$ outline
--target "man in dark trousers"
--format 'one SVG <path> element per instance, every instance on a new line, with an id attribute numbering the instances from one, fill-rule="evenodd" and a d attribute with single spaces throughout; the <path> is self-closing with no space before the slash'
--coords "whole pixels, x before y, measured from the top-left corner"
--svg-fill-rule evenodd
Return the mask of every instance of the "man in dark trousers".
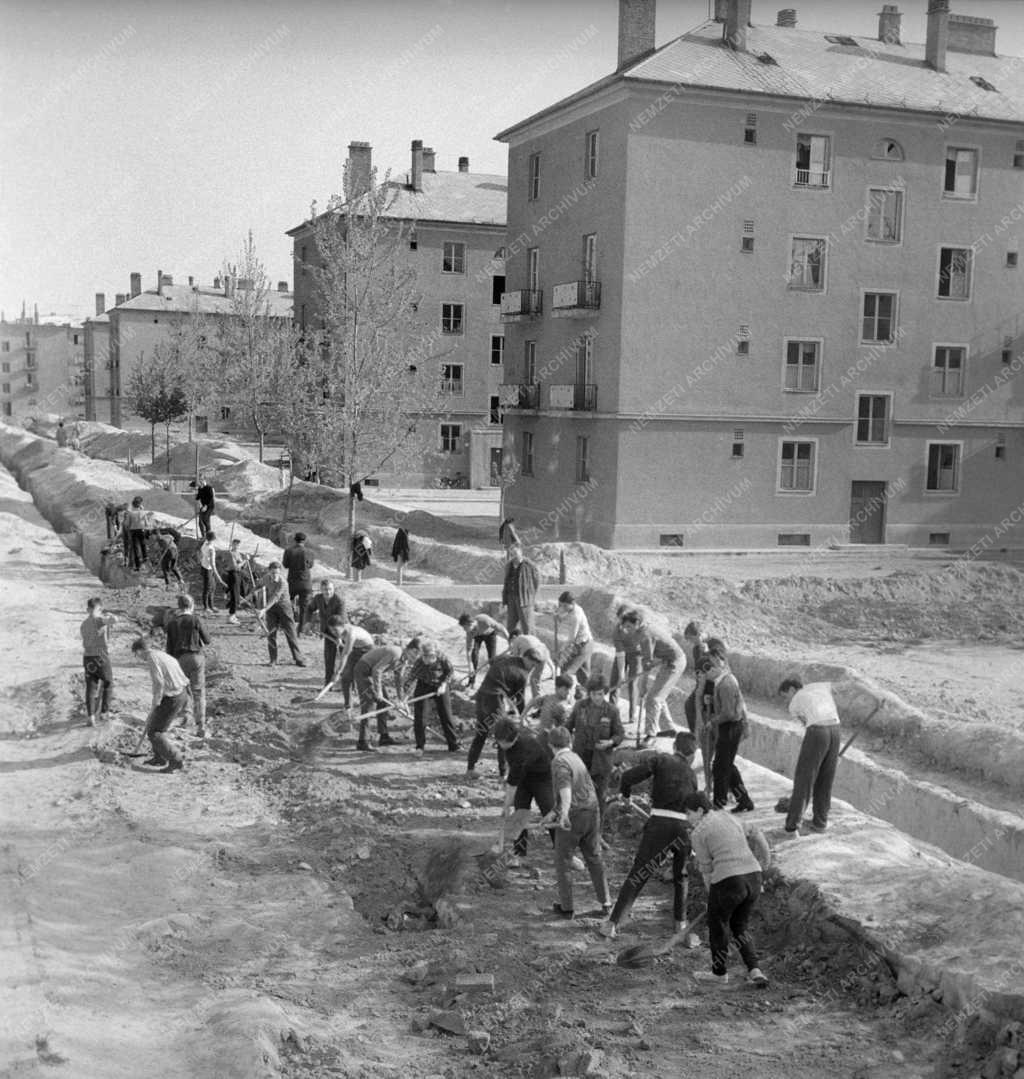
<path id="1" fill-rule="evenodd" d="M 692 767 L 697 747 L 696 738 L 689 732 L 680 732 L 675 737 L 673 754 L 655 753 L 644 754 L 639 763 L 622 774 L 620 785 L 620 795 L 628 804 L 634 787 L 651 779 L 651 813 L 644 827 L 631 870 L 620 889 L 611 917 L 598 929 L 604 937 L 614 937 L 622 920 L 628 917 L 637 897 L 651 878 L 672 858 L 674 898 L 673 916 L 676 930 L 680 930 L 685 919 L 683 883 L 690 847 L 684 801 L 687 795 L 698 791 L 697 778 Z"/>
<path id="2" fill-rule="evenodd" d="M 294 534 L 294 544 L 283 552 L 282 565 L 287 572 L 289 596 L 298 619 L 297 633 L 301 636 L 305 626 L 308 606 L 312 590 L 311 572 L 314 562 L 313 556 L 305 546 L 306 536 L 302 531 Z"/>
<path id="3" fill-rule="evenodd" d="M 799 677 L 792 676 L 780 683 L 779 693 L 788 704 L 790 714 L 804 725 L 805 731 L 797 762 L 785 828 L 786 838 L 796 837 L 807 802 L 812 800 L 813 815 L 809 830 L 820 833 L 826 831 L 840 744 L 840 722 L 830 682 L 814 682 L 805 686 Z"/>
<path id="4" fill-rule="evenodd" d="M 108 719 L 111 706 L 113 678 L 109 652 L 110 631 L 117 621 L 114 615 L 104 614 L 102 599 L 94 596 L 87 601 L 87 616 L 80 626 L 83 648 L 83 663 L 86 683 L 85 690 L 87 721 L 93 727 L 99 718 Z"/>
<path id="5" fill-rule="evenodd" d="M 204 646 L 210 645 L 210 639 L 200 617 L 195 611 L 195 603 L 192 596 L 183 593 L 177 599 L 178 610 L 168 618 L 165 624 L 165 648 L 168 655 L 177 660 L 181 668 L 189 680 L 193 704 L 193 716 L 198 736 L 205 739 L 207 733 L 206 720 L 206 670 Z"/>
<path id="6" fill-rule="evenodd" d="M 551 754 L 548 748 L 535 734 L 509 718 L 501 718 L 495 724 L 492 731 L 496 743 L 506 754 L 508 773 L 502 815 L 503 824 L 502 837 L 509 832 L 514 836 L 513 853 L 515 857 L 506 863 L 512 868 L 518 865 L 518 857 L 525 856 L 528 850 L 528 822 L 531 804 L 535 803 L 542 816 L 547 816 L 554 809 L 554 795 L 551 776 Z"/>
<path id="7" fill-rule="evenodd" d="M 468 752 L 466 778 L 472 780 L 475 776 L 475 768 L 494 723 L 499 719 L 508 716 L 510 704 L 517 716 L 524 712 L 525 691 L 533 666 L 544 663 L 542 657 L 531 649 L 519 657 L 505 653 L 495 658 L 489 665 L 476 695 L 476 731 Z M 499 773 L 504 777 L 506 770 L 505 754 L 499 745 L 498 750 Z"/>
<path id="8" fill-rule="evenodd" d="M 265 618 L 268 632 L 268 643 L 269 665 L 275 666 L 278 658 L 277 633 L 280 628 L 283 632 L 296 666 L 302 667 L 307 666 L 299 650 L 292 607 L 288 592 L 287 580 L 281 564 L 275 561 L 269 564 L 261 586 L 264 597 L 264 605 L 259 611 L 259 615 Z"/>
<path id="9" fill-rule="evenodd" d="M 617 700 L 619 687 L 625 682 L 628 695 L 628 720 L 631 724 L 636 720 L 637 704 L 643 697 L 639 684 L 641 669 L 641 650 L 637 635 L 623 626 L 621 620 L 628 609 L 625 605 L 620 605 L 616 612 L 616 623 L 613 633 L 612 642 L 615 654 L 610 683 L 611 698 L 613 703 Z"/>
<path id="10" fill-rule="evenodd" d="M 715 729 L 715 750 L 712 765 L 713 800 L 715 809 L 725 809 L 730 791 L 736 796 L 738 805 L 732 811 L 738 813 L 752 811 L 754 807 L 735 762 L 740 743 L 747 733 L 748 722 L 744 699 L 738 683 L 721 654 L 712 650 L 702 663 L 707 666 L 707 678 L 714 683 L 712 722 Z"/>
<path id="11" fill-rule="evenodd" d="M 403 688 L 403 669 L 406 664 L 414 662 L 419 656 L 420 642 L 418 638 L 413 638 L 404 649 L 397 645 L 383 645 L 369 650 L 355 663 L 354 676 L 362 718 L 360 723 L 356 750 L 369 751 L 371 747 L 367 740 L 368 713 L 377 711 L 378 747 L 396 744 L 388 731 L 387 722 L 392 702 L 401 700 Z M 384 679 L 389 676 L 393 679 L 393 699 L 389 701 L 384 690 Z"/>
<path id="12" fill-rule="evenodd" d="M 319 627 L 319 632 L 323 640 L 323 652 L 325 672 L 324 684 L 332 681 L 335 661 L 338 654 L 337 636 L 329 633 L 328 629 L 332 618 L 338 618 L 343 625 L 347 621 L 345 603 L 341 596 L 336 593 L 334 583 L 326 578 L 319 581 L 319 593 L 308 602 L 307 616 L 312 626 Z"/>
<path id="13" fill-rule="evenodd" d="M 331 681 L 325 680 L 325 685 L 329 684 L 340 685 L 345 706 L 349 707 L 351 703 L 351 689 L 355 682 L 354 669 L 361 657 L 375 647 L 374 639 L 364 627 L 346 621 L 338 616 L 334 616 L 329 620 L 327 636 L 334 642 L 335 652 L 330 661 L 333 673 Z"/>
<path id="14" fill-rule="evenodd" d="M 487 650 L 488 663 L 494 659 L 497 652 L 497 641 L 499 637 L 508 641 L 509 633 L 501 624 L 483 611 L 473 615 L 465 612 L 458 617 L 458 624 L 466 633 L 466 651 L 469 673 L 468 686 L 474 686 L 478 659 L 481 645 Z"/>
<path id="15" fill-rule="evenodd" d="M 509 560 L 506 569 L 502 594 L 502 603 L 507 609 L 507 627 L 509 631 L 517 629 L 526 634 L 534 634 L 534 606 L 540 581 L 539 572 L 534 564 L 525 558 L 522 547 L 516 544 L 509 549 Z"/>
<path id="16" fill-rule="evenodd" d="M 433 640 L 425 639 L 421 641 L 420 652 L 409 673 L 409 680 L 413 685 L 412 697 L 417 698 L 414 704 L 414 733 L 416 752 L 421 754 L 425 751 L 426 741 L 425 708 L 432 702 L 442 729 L 449 753 L 458 751 L 460 747 L 452 720 L 449 686 L 453 673 L 451 661 Z"/>
<path id="17" fill-rule="evenodd" d="M 612 768 L 612 755 L 615 748 L 623 742 L 625 736 L 618 708 L 606 699 L 607 682 L 603 675 L 592 675 L 587 683 L 587 696 L 576 703 L 565 726 L 573 735 L 572 750 L 585 762 L 598 796 L 599 815 L 603 817 L 603 809 Z"/>
<path id="18" fill-rule="evenodd" d="M 146 761 L 147 765 L 162 766 L 162 772 L 171 773 L 183 768 L 183 759 L 168 737 L 166 733 L 186 710 L 190 698 L 189 681 L 177 661 L 158 648 L 147 638 L 140 638 L 134 642 L 131 649 L 133 657 L 147 665 L 151 677 L 153 693 L 153 704 L 146 723 L 146 733 L 152 746 L 152 757 Z"/>
<path id="19" fill-rule="evenodd" d="M 197 487 L 195 499 L 197 516 L 199 521 L 198 536 L 203 538 L 212 528 L 212 520 L 215 508 L 215 494 L 213 486 L 209 483 L 206 476 L 201 472 L 197 478 Z"/>

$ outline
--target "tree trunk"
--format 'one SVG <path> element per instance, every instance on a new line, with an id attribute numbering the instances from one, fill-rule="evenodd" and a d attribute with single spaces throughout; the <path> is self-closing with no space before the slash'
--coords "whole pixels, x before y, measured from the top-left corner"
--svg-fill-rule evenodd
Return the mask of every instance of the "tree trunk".
<path id="1" fill-rule="evenodd" d="M 264 463 L 265 437 L 263 429 L 261 427 L 257 427 L 258 437 L 258 459 L 261 464 Z"/>
<path id="2" fill-rule="evenodd" d="M 290 506 L 292 496 L 294 480 L 294 467 L 289 470 L 289 481 L 287 489 L 286 496 L 281 522 L 282 532 L 289 518 Z"/>
<path id="3" fill-rule="evenodd" d="M 151 467 L 155 459 L 155 423 L 151 423 Z"/>
<path id="4" fill-rule="evenodd" d="M 169 444 L 169 433 L 170 423 L 165 423 L 165 445 L 166 467 L 166 471 L 169 475 L 171 471 L 171 463 L 169 453 L 170 453 Z"/>
<path id="5" fill-rule="evenodd" d="M 188 441 L 190 445 L 193 440 L 193 413 L 191 408 L 188 415 Z"/>

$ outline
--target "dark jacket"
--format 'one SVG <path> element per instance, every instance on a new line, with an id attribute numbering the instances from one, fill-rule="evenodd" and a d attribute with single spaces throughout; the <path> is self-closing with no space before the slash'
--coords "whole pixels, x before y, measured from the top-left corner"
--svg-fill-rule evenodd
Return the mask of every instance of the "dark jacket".
<path id="1" fill-rule="evenodd" d="M 311 570 L 314 564 L 314 559 L 311 553 L 301 544 L 295 544 L 283 551 L 282 560 L 282 565 L 287 571 L 289 587 L 309 589 L 311 585 Z"/>
<path id="2" fill-rule="evenodd" d="M 351 564 L 354 569 L 363 569 L 371 564 L 371 553 L 372 547 L 366 543 L 369 538 L 365 532 L 361 531 L 357 531 L 353 536 L 352 541 L 352 547 Z"/>
<path id="3" fill-rule="evenodd" d="M 344 620 L 346 616 L 346 610 L 345 603 L 342 597 L 336 593 L 326 599 L 322 593 L 318 593 L 308 602 L 307 611 L 310 616 L 319 615 L 321 633 L 326 635 L 328 628 L 328 622 L 331 617 L 338 616 Z"/>
<path id="4" fill-rule="evenodd" d="M 502 603 L 507 606 L 515 605 L 522 610 L 532 607 L 539 585 L 539 572 L 533 563 L 525 559 L 518 565 L 510 561 L 506 569 L 502 594 Z"/>
<path id="5" fill-rule="evenodd" d="M 175 659 L 187 652 L 202 652 L 204 646 L 211 642 L 199 615 L 193 613 L 179 612 L 172 615 L 165 624 L 165 646 L 167 654 Z"/>
<path id="6" fill-rule="evenodd" d="M 453 673 L 453 667 L 447 656 L 439 653 L 434 660 L 428 662 L 422 658 L 417 659 L 412 666 L 408 675 L 408 681 L 416 683 L 425 688 L 434 688 L 449 681 Z"/>
<path id="7" fill-rule="evenodd" d="M 410 561 L 410 553 L 409 534 L 407 530 L 403 528 L 399 528 L 396 532 L 391 553 L 393 560 L 397 562 L 400 559 L 406 562 Z"/>
<path id="8" fill-rule="evenodd" d="M 528 666 L 526 661 L 518 657 L 511 656 L 506 652 L 496 657 L 488 666 L 482 683 L 477 693 L 477 697 L 493 694 L 502 693 L 511 698 L 522 695 L 528 682 Z"/>
<path id="9" fill-rule="evenodd" d="M 669 810 L 680 813 L 685 812 L 683 802 L 687 795 L 698 791 L 697 779 L 692 768 L 685 759 L 677 754 L 650 753 L 645 755 L 640 762 L 621 775 L 620 792 L 623 797 L 629 797 L 633 787 L 652 778 L 651 795 L 652 808 Z"/>
<path id="10" fill-rule="evenodd" d="M 509 786 L 518 786 L 526 777 L 546 779 L 550 782 L 550 768 L 551 754 L 534 733 L 521 728 L 513 745 L 505 751 L 508 764 L 507 782 Z"/>
<path id="11" fill-rule="evenodd" d="M 572 750 L 583 759 L 592 775 L 610 775 L 613 750 L 624 740 L 625 735 L 617 706 L 607 701 L 596 705 L 588 699 L 582 699 L 575 705 L 566 723 L 566 729 L 573 733 Z M 615 743 L 611 749 L 596 750 L 596 742 L 609 739 Z"/>

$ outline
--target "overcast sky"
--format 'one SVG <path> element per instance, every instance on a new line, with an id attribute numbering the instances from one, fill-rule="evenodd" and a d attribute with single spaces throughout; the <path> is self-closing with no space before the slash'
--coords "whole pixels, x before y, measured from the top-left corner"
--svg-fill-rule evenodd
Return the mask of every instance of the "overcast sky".
<path id="1" fill-rule="evenodd" d="M 103 2 L 94 0 L 0 0 L 4 29 L 0 52 L 0 308 L 14 318 L 23 300 L 79 319 L 92 313 L 94 292 L 128 292 L 130 271 L 142 272 L 144 288 L 154 287 L 157 269 L 209 283 L 226 259 L 235 258 L 250 227 L 273 281 L 292 278 L 290 246 L 284 231 L 304 219 L 314 198 L 322 200 L 337 189 L 349 141 L 370 140 L 377 166 L 405 171 L 413 137 L 435 147 L 439 169 L 456 169 L 459 155 L 469 155 L 473 171 L 505 172 L 506 147 L 492 141 L 495 132 L 610 72 L 616 63 L 617 0 L 198 0 Z M 797 7 L 800 27 L 874 36 L 881 0 L 753 0 L 753 22 L 773 24 L 778 7 Z M 996 19 L 999 54 L 1024 56 L 1024 0 L 954 0 L 954 11 Z M 659 0 L 657 42 L 659 46 L 707 18 L 709 0 Z M 923 41 L 927 0 L 901 0 L 906 41 Z"/>

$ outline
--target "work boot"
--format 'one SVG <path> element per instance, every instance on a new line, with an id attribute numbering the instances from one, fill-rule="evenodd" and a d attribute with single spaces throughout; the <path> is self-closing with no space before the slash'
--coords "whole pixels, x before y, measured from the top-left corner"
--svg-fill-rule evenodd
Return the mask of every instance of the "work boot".
<path id="1" fill-rule="evenodd" d="M 388 731 L 386 717 L 382 715 L 377 718 L 378 742 L 378 746 L 389 746 L 397 744 L 391 737 Z"/>
<path id="2" fill-rule="evenodd" d="M 167 764 L 167 761 L 154 755 L 142 763 L 146 766 L 163 766 Z"/>
<path id="3" fill-rule="evenodd" d="M 177 760 L 173 760 L 167 763 L 165 767 L 161 769 L 159 774 L 170 774 L 180 770 L 183 768 L 183 760 L 179 759 Z"/>
<path id="4" fill-rule="evenodd" d="M 752 812 L 755 808 L 753 801 L 750 799 L 749 795 L 743 797 L 735 807 L 730 811 L 734 814 L 738 814 L 748 812 Z"/>

